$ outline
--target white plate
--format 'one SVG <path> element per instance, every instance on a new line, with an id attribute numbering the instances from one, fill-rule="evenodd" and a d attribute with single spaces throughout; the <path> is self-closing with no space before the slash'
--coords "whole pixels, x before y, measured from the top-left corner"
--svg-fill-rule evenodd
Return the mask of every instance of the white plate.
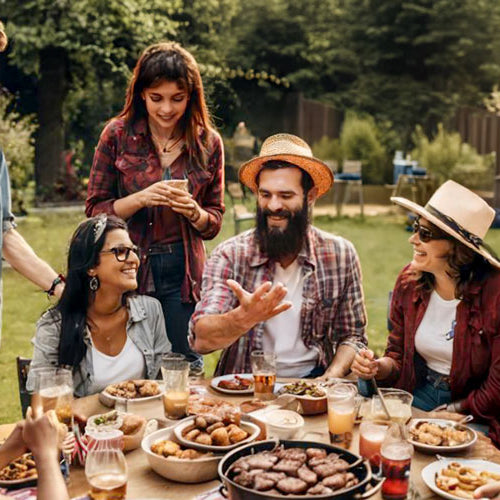
<path id="1" fill-rule="evenodd" d="M 407 440 L 417 449 L 425 453 L 452 453 L 465 450 L 475 443 L 477 439 L 477 433 L 472 429 L 463 425 L 459 426 L 467 431 L 469 436 L 469 440 L 461 444 L 452 446 L 430 445 L 413 440 L 411 437 Z M 451 420 L 441 419 L 432 419 L 424 418 L 422 419 L 413 419 L 410 423 L 410 429 L 420 422 L 426 422 L 433 423 L 440 426 L 453 426 L 457 423 Z"/>
<path id="2" fill-rule="evenodd" d="M 218 386 L 218 383 L 223 380 L 230 380 L 234 379 L 235 375 L 245 379 L 249 379 L 253 380 L 253 375 L 248 373 L 246 374 L 228 374 L 216 377 L 211 380 L 210 385 L 215 390 L 226 394 L 237 395 L 241 395 L 254 394 L 253 384 L 251 388 L 242 390 L 232 390 L 223 388 Z"/>
<path id="3" fill-rule="evenodd" d="M 124 398 L 116 396 L 109 394 L 105 389 L 99 393 L 99 399 L 102 404 L 108 407 L 114 407 L 117 402 L 125 402 L 130 401 L 139 402 L 145 402 L 152 401 L 157 399 L 161 399 L 162 395 L 164 391 L 164 387 L 162 381 L 156 380 L 154 381 L 159 385 L 160 393 L 156 395 L 152 396 L 137 398 Z M 113 383 L 109 385 L 114 385 Z"/>
<path id="4" fill-rule="evenodd" d="M 183 437 L 182 432 L 185 428 L 191 425 L 196 417 L 194 416 L 182 420 L 182 421 L 173 428 L 173 432 L 178 442 L 184 446 L 203 451 L 210 451 L 216 453 L 226 452 L 247 443 L 253 441 L 257 438 L 261 431 L 258 425 L 255 424 L 248 421 L 241 421 L 239 426 L 249 434 L 247 438 L 239 442 L 227 446 L 205 445 L 188 440 Z"/>
<path id="5" fill-rule="evenodd" d="M 426 466 L 421 472 L 422 478 L 426 485 L 434 492 L 440 496 L 447 499 L 452 500 L 460 499 L 463 500 L 462 498 L 451 494 L 442 490 L 436 486 L 435 481 L 436 472 L 437 474 L 443 469 L 447 467 L 450 462 L 457 462 L 464 466 L 470 467 L 480 471 L 487 471 L 500 474 L 500 465 L 495 463 L 483 460 L 454 458 L 452 459 L 448 459 L 438 460 Z"/>

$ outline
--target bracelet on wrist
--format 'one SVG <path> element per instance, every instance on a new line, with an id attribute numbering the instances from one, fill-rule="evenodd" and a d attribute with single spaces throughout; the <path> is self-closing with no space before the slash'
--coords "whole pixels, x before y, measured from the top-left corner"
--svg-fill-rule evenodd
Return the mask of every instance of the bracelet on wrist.
<path id="1" fill-rule="evenodd" d="M 44 292 L 49 296 L 49 297 L 54 296 L 56 288 L 59 284 L 67 282 L 65 278 L 62 274 L 58 274 L 58 275 L 53 281 L 50 288 Z"/>

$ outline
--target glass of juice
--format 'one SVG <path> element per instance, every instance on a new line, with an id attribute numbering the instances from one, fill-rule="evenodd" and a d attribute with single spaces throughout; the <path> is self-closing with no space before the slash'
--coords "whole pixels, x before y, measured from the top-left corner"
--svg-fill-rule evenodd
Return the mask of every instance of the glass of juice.
<path id="1" fill-rule="evenodd" d="M 356 397 L 357 391 L 355 386 L 351 384 L 339 383 L 334 385 L 327 390 L 328 412 L 328 421 L 330 440 L 331 443 L 347 449 L 351 445 L 356 409 Z"/>
<path id="2" fill-rule="evenodd" d="M 251 363 L 254 380 L 254 396 L 261 400 L 269 400 L 274 399 L 274 387 L 276 380 L 276 356 L 275 352 L 251 351 Z"/>
<path id="3" fill-rule="evenodd" d="M 361 423 L 359 433 L 359 452 L 361 456 L 369 460 L 372 469 L 375 473 L 379 472 L 381 456 L 381 447 L 389 427 L 387 424 L 379 423 L 376 421 L 365 421 Z"/>
<path id="4" fill-rule="evenodd" d="M 164 412 L 166 417 L 170 419 L 180 419 L 186 416 L 189 394 L 189 362 L 185 359 L 178 357 L 174 357 L 167 355 L 162 358 L 161 370 L 165 386 L 165 390 L 163 397 Z"/>
<path id="5" fill-rule="evenodd" d="M 411 459 L 413 452 L 413 447 L 403 434 L 404 428 L 400 425 L 392 425 L 388 432 L 384 441 L 381 447 L 381 472 L 385 480 L 382 486 L 382 495 L 385 500 L 402 500 L 407 497 L 409 486 Z"/>

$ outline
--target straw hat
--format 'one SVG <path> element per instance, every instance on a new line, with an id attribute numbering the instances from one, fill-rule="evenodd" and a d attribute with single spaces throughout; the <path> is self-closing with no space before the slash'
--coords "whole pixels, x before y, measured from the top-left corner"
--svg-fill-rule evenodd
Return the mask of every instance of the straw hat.
<path id="1" fill-rule="evenodd" d="M 433 224 L 485 258 L 495 267 L 500 268 L 500 262 L 491 248 L 483 242 L 485 236 L 495 216 L 495 211 L 480 197 L 468 189 L 451 180 L 446 182 L 436 190 L 425 207 L 419 205 L 402 197 L 391 197 L 391 201 L 425 218 Z"/>
<path id="2" fill-rule="evenodd" d="M 280 133 L 267 138 L 262 145 L 259 156 L 252 159 L 242 165 L 239 171 L 239 178 L 242 183 L 248 187 L 255 193 L 257 190 L 256 178 L 264 163 L 273 160 L 279 160 L 288 162 L 306 171 L 312 178 L 315 186 L 318 190 L 318 197 L 326 193 L 333 185 L 333 174 L 329 167 L 322 161 L 313 157 L 312 152 L 307 143 L 298 137 L 290 134 Z"/>

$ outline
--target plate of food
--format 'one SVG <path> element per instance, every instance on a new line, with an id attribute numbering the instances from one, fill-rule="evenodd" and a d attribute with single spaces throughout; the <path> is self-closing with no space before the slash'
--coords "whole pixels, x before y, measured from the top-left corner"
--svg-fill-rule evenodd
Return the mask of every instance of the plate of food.
<path id="1" fill-rule="evenodd" d="M 325 389 L 318 384 L 313 382 L 301 380 L 283 385 L 278 391 L 278 394 L 291 394 L 298 400 L 301 406 L 300 412 L 304 415 L 312 415 L 324 413 L 327 411 L 327 398 Z"/>
<path id="2" fill-rule="evenodd" d="M 477 434 L 474 430 L 450 420 L 440 419 L 413 419 L 410 423 L 409 430 L 410 436 L 409 440 L 415 448 L 422 452 L 433 453 L 437 453 L 458 452 L 466 449 L 475 443 L 477 439 Z"/>
<path id="3" fill-rule="evenodd" d="M 31 453 L 25 453 L 14 460 L 1 470 L 0 471 L 0 486 L 10 489 L 15 489 L 35 485 L 37 481 L 37 471 L 35 461 Z"/>
<path id="4" fill-rule="evenodd" d="M 254 390 L 254 383 L 253 374 L 229 374 L 216 377 L 211 380 L 210 386 L 217 391 L 228 394 L 236 395 L 253 394 Z"/>
<path id="5" fill-rule="evenodd" d="M 139 379 L 137 380 L 129 380 L 109 385 L 100 393 L 99 398 L 104 405 L 109 407 L 113 407 L 117 401 L 124 400 L 134 400 L 147 401 L 161 398 L 163 392 L 163 388 L 158 381 L 152 380 Z"/>
<path id="6" fill-rule="evenodd" d="M 180 422 L 173 430 L 175 436 L 180 444 L 202 451 L 210 451 L 218 453 L 225 452 L 244 444 L 255 440 L 261 432 L 259 426 L 248 421 L 241 421 L 238 425 L 234 423 L 225 423 L 222 418 L 215 415 L 202 415 L 204 416 L 189 417 Z"/>
<path id="7" fill-rule="evenodd" d="M 479 487 L 491 482 L 500 481 L 500 465 L 492 462 L 478 459 L 469 460 L 463 459 L 442 459 L 434 462 L 426 466 L 422 471 L 422 478 L 425 483 L 432 491 L 441 496 L 450 500 L 469 498 L 474 498 L 474 491 Z"/>

